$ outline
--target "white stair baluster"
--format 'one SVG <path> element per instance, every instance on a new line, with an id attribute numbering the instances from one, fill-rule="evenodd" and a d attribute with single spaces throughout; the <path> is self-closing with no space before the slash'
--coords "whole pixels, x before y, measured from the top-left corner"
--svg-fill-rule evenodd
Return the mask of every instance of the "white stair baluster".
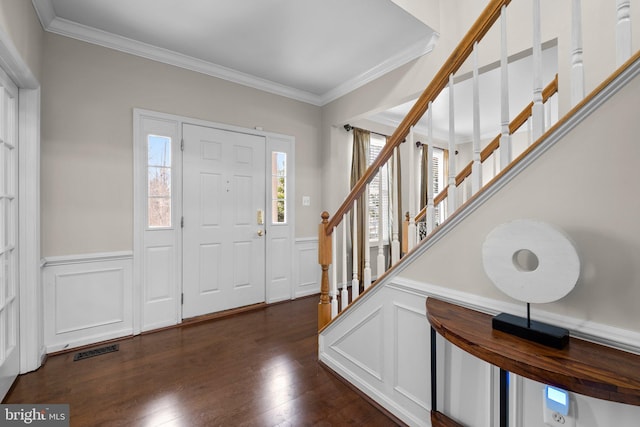
<path id="1" fill-rule="evenodd" d="M 364 223 L 363 238 L 364 242 L 363 246 L 364 250 L 364 260 L 363 279 L 362 277 L 363 285 L 363 289 L 368 288 L 371 284 L 371 276 L 370 253 L 370 241 L 369 218 L 370 213 L 369 210 L 369 206 L 368 202 L 369 198 L 369 184 L 367 184 L 365 192 L 364 215 Z"/>
<path id="2" fill-rule="evenodd" d="M 427 153 L 427 159 L 428 163 L 427 168 L 427 200 L 426 219 L 427 235 L 431 233 L 435 226 L 434 188 L 433 177 L 433 123 L 432 102 L 429 102 L 427 113 L 428 134 Z"/>
<path id="3" fill-rule="evenodd" d="M 504 169 L 508 166 L 512 159 L 512 154 L 511 139 L 509 127 L 509 89 L 508 66 L 507 31 L 507 25 L 506 6 L 503 6 L 501 12 L 501 134 L 499 146 L 500 148 L 500 170 Z"/>
<path id="4" fill-rule="evenodd" d="M 533 4 L 533 90 L 532 127 L 533 125 L 533 138 L 534 142 L 538 140 L 544 132 L 544 110 L 542 94 L 543 87 L 542 78 L 542 57 L 540 0 L 534 0 Z"/>
<path id="5" fill-rule="evenodd" d="M 571 105 L 575 106 L 584 98 L 585 94 L 584 68 L 583 59 L 582 25 L 581 0 L 572 0 L 572 27 L 571 50 Z"/>
<path id="6" fill-rule="evenodd" d="M 456 191 L 457 192 L 455 180 L 456 174 L 456 162 L 455 155 L 456 151 L 455 136 L 454 90 L 453 75 L 449 75 L 449 80 L 449 137 L 448 145 L 449 153 L 449 160 L 448 164 L 449 168 L 448 186 L 447 205 L 447 213 L 450 217 L 455 211 L 457 206 L 456 195 L 457 197 Z"/>
<path id="7" fill-rule="evenodd" d="M 400 259 L 400 252 L 399 229 L 400 225 L 398 222 L 400 206 L 399 205 L 399 197 L 397 180 L 398 174 L 398 163 L 399 147 L 394 148 L 394 153 L 392 157 L 392 170 L 393 168 L 392 177 L 393 177 L 392 182 L 392 210 L 391 214 L 393 219 L 392 222 L 392 236 L 391 253 L 392 265 L 395 265 Z"/>
<path id="8" fill-rule="evenodd" d="M 383 208 L 382 197 L 383 181 L 386 177 L 383 176 L 383 167 L 378 170 L 379 176 L 380 189 L 379 194 L 378 222 L 378 249 L 376 271 L 377 278 L 381 277 L 385 270 L 384 242 L 383 224 L 384 224 L 385 211 Z M 388 201 L 391 197 L 386 197 Z M 388 172 L 388 166 L 387 169 Z"/>
<path id="9" fill-rule="evenodd" d="M 477 42 L 475 41 L 473 51 L 473 160 L 471 182 L 471 194 L 477 193 L 480 189 L 482 184 L 481 144 L 480 137 L 480 110 L 479 87 L 479 83 Z"/>
<path id="10" fill-rule="evenodd" d="M 409 214 L 408 239 L 408 251 L 411 251 L 416 245 L 416 230 L 415 217 L 416 213 L 415 209 L 416 203 L 416 184 L 417 178 L 415 168 L 415 151 L 416 147 L 414 141 L 414 136 L 413 127 L 411 127 L 407 138 L 407 142 L 409 146 Z"/>
<path id="11" fill-rule="evenodd" d="M 357 229 L 358 219 L 357 198 L 354 202 L 353 211 L 354 224 L 352 232 L 352 241 L 353 259 L 352 282 L 351 297 L 352 295 L 352 303 L 359 295 L 359 267 L 358 248 L 359 244 L 358 239 L 358 233 Z"/>
<path id="12" fill-rule="evenodd" d="M 332 234 L 332 270 L 331 293 L 331 319 L 335 318 L 338 314 L 338 306 L 337 273 L 337 237 L 336 235 L 337 231 L 337 227 L 334 227 Z"/>
<path id="13" fill-rule="evenodd" d="M 631 57 L 632 49 L 632 34 L 630 8 L 630 0 L 617 0 L 616 3 L 617 18 L 616 29 L 616 66 L 620 66 Z"/>
<path id="14" fill-rule="evenodd" d="M 347 254 L 348 250 L 347 245 L 347 224 L 348 218 L 347 214 L 344 214 L 342 222 L 343 226 L 342 227 L 342 249 L 342 280 L 341 303 L 341 311 L 345 309 L 348 305 L 348 300 L 349 296 L 348 292 L 347 271 Z"/>

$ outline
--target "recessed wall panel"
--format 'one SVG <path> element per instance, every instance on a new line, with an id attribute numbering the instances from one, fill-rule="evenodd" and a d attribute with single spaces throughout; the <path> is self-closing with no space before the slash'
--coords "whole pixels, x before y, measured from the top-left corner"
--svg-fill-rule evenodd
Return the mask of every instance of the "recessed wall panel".
<path id="1" fill-rule="evenodd" d="M 199 267 L 200 265 L 199 284 L 200 294 L 205 294 L 219 291 L 220 287 L 220 277 L 221 257 L 222 253 L 220 244 L 201 244 L 199 253 L 200 259 Z"/>
<path id="2" fill-rule="evenodd" d="M 290 261 L 288 259 L 288 239 L 282 238 L 271 239 L 272 262 L 271 277 L 272 280 L 282 280 L 287 278 L 290 265 Z"/>
<path id="3" fill-rule="evenodd" d="M 251 177 L 247 176 L 236 175 L 234 178 L 235 184 L 234 198 L 235 202 L 234 217 L 234 225 L 244 225 L 257 224 L 256 216 L 257 212 L 252 209 L 253 197 L 253 193 L 252 189 L 253 185 L 253 181 Z"/>
<path id="4" fill-rule="evenodd" d="M 145 302 L 149 303 L 154 302 L 163 301 L 171 298 L 173 271 L 174 249 L 172 246 L 158 246 L 146 248 L 146 265 Z"/>
<path id="5" fill-rule="evenodd" d="M 250 261 L 252 257 L 250 256 L 252 248 L 251 242 L 234 242 L 234 288 L 238 288 L 248 286 L 250 285 L 251 269 L 252 267 Z"/>
<path id="6" fill-rule="evenodd" d="M 251 166 L 253 163 L 253 150 L 248 147 L 239 146 L 235 146 L 235 161 L 237 165 L 242 165 Z"/>
<path id="7" fill-rule="evenodd" d="M 200 173 L 200 179 L 201 190 L 200 199 L 200 217 L 202 226 L 219 226 L 221 218 L 220 210 L 223 202 L 221 198 L 222 188 L 222 175 L 209 173 Z"/>
<path id="8" fill-rule="evenodd" d="M 220 142 L 208 141 L 202 141 L 202 159 L 207 160 L 221 160 L 222 146 Z"/>
<path id="9" fill-rule="evenodd" d="M 124 321 L 124 313 L 124 284 L 123 269 L 110 269 L 64 274 L 60 274 L 55 277 L 55 334 L 71 332 Z"/>
<path id="10" fill-rule="evenodd" d="M 416 369 L 417 366 L 428 366 L 430 362 L 430 332 L 429 325 L 424 314 L 400 305 L 395 305 L 395 334 L 397 341 L 395 348 L 394 389 L 406 398 L 419 405 L 426 410 L 430 410 L 429 400 L 430 396 L 430 379 L 427 369 Z"/>

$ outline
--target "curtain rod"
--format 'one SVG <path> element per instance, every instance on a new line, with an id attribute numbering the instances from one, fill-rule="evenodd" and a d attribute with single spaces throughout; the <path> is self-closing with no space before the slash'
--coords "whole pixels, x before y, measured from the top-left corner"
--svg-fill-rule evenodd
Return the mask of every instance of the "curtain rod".
<path id="1" fill-rule="evenodd" d="M 374 134 L 388 138 L 388 135 L 372 131 L 366 129 L 362 129 Z M 344 128 L 347 132 L 350 131 L 355 128 L 349 124 L 345 124 L 344 127 Z"/>

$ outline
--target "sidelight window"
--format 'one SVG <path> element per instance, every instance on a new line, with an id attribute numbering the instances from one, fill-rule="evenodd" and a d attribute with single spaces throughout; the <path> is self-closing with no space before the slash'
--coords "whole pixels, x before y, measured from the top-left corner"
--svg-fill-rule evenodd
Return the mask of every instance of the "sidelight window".
<path id="1" fill-rule="evenodd" d="M 165 136 L 147 135 L 147 152 L 148 156 L 147 167 L 147 182 L 148 224 L 148 228 L 168 228 L 172 226 L 171 211 L 172 190 L 171 185 L 171 138 Z"/>
<path id="2" fill-rule="evenodd" d="M 283 224 L 287 222 L 287 180 L 286 153 L 280 152 L 272 152 L 272 177 L 271 194 L 272 214 L 271 216 L 273 224 Z"/>

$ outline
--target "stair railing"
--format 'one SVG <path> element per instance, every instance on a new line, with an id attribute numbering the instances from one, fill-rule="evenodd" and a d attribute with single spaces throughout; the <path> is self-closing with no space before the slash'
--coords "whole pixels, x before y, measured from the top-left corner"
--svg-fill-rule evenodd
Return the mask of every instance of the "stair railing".
<path id="1" fill-rule="evenodd" d="M 318 321 L 319 328 L 324 327 L 331 319 L 331 302 L 329 294 L 329 268 L 333 260 L 332 239 L 336 240 L 334 232 L 345 216 L 353 207 L 357 199 L 365 192 L 367 184 L 371 182 L 376 174 L 391 157 L 395 148 L 408 136 L 411 130 L 423 116 L 429 106 L 446 86 L 467 59 L 479 41 L 483 38 L 499 17 L 511 0 L 491 0 L 461 42 L 453 51 L 440 70 L 418 99 L 410 111 L 389 139 L 384 147 L 366 172 L 354 186 L 342 204 L 331 218 L 327 212 L 323 212 L 319 232 L 319 263 L 322 269 L 321 282 L 321 293 L 318 311 Z M 335 294 L 331 297 L 336 298 Z"/>
<path id="2" fill-rule="evenodd" d="M 436 225 L 444 221 L 448 217 L 446 204 L 450 186 L 446 185 L 434 198 L 433 191 L 428 192 L 427 203 L 418 213 L 414 218 L 414 222 L 418 225 L 416 231 L 417 235 L 416 239 L 418 243 L 434 231 Z M 509 134 L 513 135 L 524 125 L 530 121 L 533 113 L 533 102 L 530 102 L 509 124 Z M 482 174 L 477 173 L 472 175 L 473 169 L 480 167 L 471 160 L 455 177 L 455 188 L 458 189 L 463 185 L 471 178 L 480 178 Z M 496 155 L 500 145 L 501 135 L 498 135 L 488 144 L 482 149 L 478 158 L 476 161 L 482 165 L 494 155 Z M 554 78 L 544 89 L 542 93 L 542 97 L 543 103 L 547 103 L 558 91 L 558 75 L 556 74 Z M 472 185 L 472 194 L 476 193 L 482 185 L 474 182 Z M 408 233 L 409 220 L 407 219 L 403 225 L 403 229 Z M 461 205 L 469 198 L 466 192 L 465 192 L 461 201 Z M 429 165 L 434 154 L 428 154 Z M 423 150 L 429 145 L 420 143 Z M 443 213 L 436 218 L 436 212 L 443 212 Z"/>
<path id="3" fill-rule="evenodd" d="M 507 168 L 513 160 L 511 135 L 525 124 L 529 123 L 529 143 L 536 141 L 543 135 L 545 128 L 545 102 L 558 91 L 558 76 L 543 91 L 541 58 L 542 54 L 540 0 L 531 0 L 533 8 L 533 100 L 513 121 L 509 120 L 509 100 L 506 11 L 511 0 L 490 0 L 488 4 L 391 136 L 377 157 L 358 181 L 333 216 L 323 211 L 319 231 L 319 246 L 318 259 L 322 269 L 320 302 L 318 308 L 318 328 L 323 328 L 360 295 L 360 287 L 366 290 L 371 284 L 371 267 L 368 225 L 358 240 L 358 227 L 352 227 L 348 218 L 357 218 L 358 205 L 357 200 L 369 195 L 369 184 L 383 169 L 395 164 L 395 154 L 405 139 L 409 144 L 409 177 L 416 178 L 415 141 L 414 128 L 426 113 L 429 124 L 426 147 L 432 158 L 433 140 L 431 121 L 432 104 L 448 85 L 449 106 L 448 171 L 446 188 L 434 197 L 432 183 L 427 184 L 427 206 L 418 206 L 416 179 L 409 179 L 409 210 L 406 223 L 402 228 L 399 221 L 392 221 L 391 239 L 391 266 L 397 265 L 401 255 L 420 243 L 420 226 L 424 235 L 432 233 L 437 222 L 451 216 L 463 204 L 455 190 L 470 179 L 471 195 L 475 194 L 483 187 L 482 164 L 499 150 L 499 170 Z M 478 70 L 477 45 L 500 18 L 501 52 L 500 59 L 501 79 L 500 102 L 501 107 L 500 120 L 501 133 L 484 148 L 480 147 Z M 457 174 L 454 154 L 456 149 L 455 118 L 453 112 L 454 76 L 473 54 L 473 160 Z M 585 95 L 582 53 L 582 23 L 581 0 L 571 0 L 571 56 L 568 80 L 572 106 L 578 105 Z M 632 50 L 630 0 L 609 0 L 616 6 L 616 61 L 619 66 L 630 57 Z M 351 246 L 351 281 L 348 280 L 347 252 L 350 241 L 355 242 L 365 241 L 363 254 L 365 267 L 363 271 L 359 268 L 357 244 Z M 381 242 L 378 243 L 377 274 L 379 280 L 388 272 Z M 402 207 L 397 201 L 397 191 L 392 191 L 390 198 L 394 218 Z M 337 286 L 339 267 L 342 274 L 342 290 L 339 295 Z M 342 259 L 338 264 L 336 249 L 341 239 Z M 436 219 L 434 213 L 436 209 L 443 213 L 442 219 Z M 360 209 L 368 209 L 368 203 L 362 203 Z M 347 235 L 350 228 L 354 228 L 348 240 Z M 328 277 L 332 265 L 332 281 Z M 423 220 L 423 226 L 416 225 Z"/>

